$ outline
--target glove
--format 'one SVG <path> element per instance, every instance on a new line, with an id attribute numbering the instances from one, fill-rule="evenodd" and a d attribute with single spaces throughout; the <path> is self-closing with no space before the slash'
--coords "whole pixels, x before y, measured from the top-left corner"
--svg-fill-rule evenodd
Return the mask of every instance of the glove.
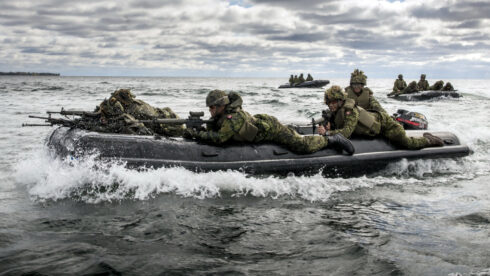
<path id="1" fill-rule="evenodd" d="M 183 133 L 183 137 L 188 139 L 192 139 L 193 137 L 197 136 L 197 132 L 195 130 L 191 129 L 185 129 Z"/>

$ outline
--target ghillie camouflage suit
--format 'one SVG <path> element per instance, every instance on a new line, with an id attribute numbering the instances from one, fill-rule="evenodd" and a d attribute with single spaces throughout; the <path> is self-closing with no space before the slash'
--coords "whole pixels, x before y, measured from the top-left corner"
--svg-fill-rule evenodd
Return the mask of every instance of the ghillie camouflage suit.
<path id="1" fill-rule="evenodd" d="M 150 123 L 137 123 L 136 120 L 145 120 L 171 118 L 179 118 L 170 108 L 155 108 L 141 100 L 137 100 L 129 89 L 119 89 L 112 93 L 110 98 L 105 100 L 96 108 L 95 112 L 100 112 L 102 125 L 98 131 L 131 134 L 148 135 L 157 134 L 165 136 L 181 136 L 184 129 L 182 125 L 169 125 Z"/>

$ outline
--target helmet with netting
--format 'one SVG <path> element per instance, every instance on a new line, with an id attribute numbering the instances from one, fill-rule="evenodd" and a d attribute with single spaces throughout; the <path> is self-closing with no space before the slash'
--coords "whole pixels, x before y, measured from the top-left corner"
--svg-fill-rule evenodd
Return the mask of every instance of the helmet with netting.
<path id="1" fill-rule="evenodd" d="M 224 91 L 218 90 L 213 90 L 208 93 L 206 100 L 206 104 L 208 107 L 213 106 L 223 106 L 229 104 L 230 101 L 229 100 L 228 96 Z"/>
<path id="2" fill-rule="evenodd" d="M 325 104 L 327 104 L 332 101 L 339 100 L 345 100 L 346 98 L 346 96 L 343 90 L 340 86 L 336 85 L 333 85 L 333 86 L 326 90 L 324 96 L 324 100 Z"/>

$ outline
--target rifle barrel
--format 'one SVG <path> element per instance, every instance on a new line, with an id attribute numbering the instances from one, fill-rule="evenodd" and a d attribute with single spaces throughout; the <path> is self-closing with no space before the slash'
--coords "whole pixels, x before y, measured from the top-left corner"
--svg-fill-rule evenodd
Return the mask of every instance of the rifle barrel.
<path id="1" fill-rule="evenodd" d="M 32 124 L 24 123 L 23 122 L 22 127 L 40 126 L 53 126 L 50 124 Z"/>
<path id="2" fill-rule="evenodd" d="M 203 124 L 207 123 L 211 123 L 214 121 L 212 120 L 201 120 L 179 119 L 155 119 L 153 120 L 139 120 L 136 122 L 145 123 L 149 123 L 168 124 L 181 124 L 192 123 L 196 123 L 198 122 Z"/>

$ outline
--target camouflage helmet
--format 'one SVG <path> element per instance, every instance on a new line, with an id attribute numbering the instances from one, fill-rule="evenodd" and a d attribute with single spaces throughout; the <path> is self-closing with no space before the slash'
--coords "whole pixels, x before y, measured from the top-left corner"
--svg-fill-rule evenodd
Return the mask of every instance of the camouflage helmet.
<path id="1" fill-rule="evenodd" d="M 325 104 L 329 104 L 327 103 L 334 100 L 345 100 L 346 98 L 346 96 L 343 90 L 340 86 L 336 85 L 333 85 L 333 86 L 326 90 L 324 96 L 324 100 Z"/>
<path id="2" fill-rule="evenodd" d="M 421 79 L 425 79 L 426 78 L 426 74 L 421 74 Z"/>
<path id="3" fill-rule="evenodd" d="M 398 78 L 402 79 L 404 77 L 402 76 L 404 75 L 400 74 L 399 73 Z"/>
<path id="4" fill-rule="evenodd" d="M 230 101 L 229 100 L 228 96 L 224 91 L 218 90 L 214 90 L 209 92 L 206 98 L 206 106 L 210 107 L 211 106 L 223 106 L 229 104 Z"/>
<path id="5" fill-rule="evenodd" d="M 417 85 L 416 81 L 413 81 L 409 83 L 408 87 L 412 88 L 416 88 L 417 86 Z"/>
<path id="6" fill-rule="evenodd" d="M 351 73 L 350 84 L 359 84 L 366 85 L 367 76 L 364 73 L 364 72 L 358 69 L 355 69 L 353 73 Z"/>

